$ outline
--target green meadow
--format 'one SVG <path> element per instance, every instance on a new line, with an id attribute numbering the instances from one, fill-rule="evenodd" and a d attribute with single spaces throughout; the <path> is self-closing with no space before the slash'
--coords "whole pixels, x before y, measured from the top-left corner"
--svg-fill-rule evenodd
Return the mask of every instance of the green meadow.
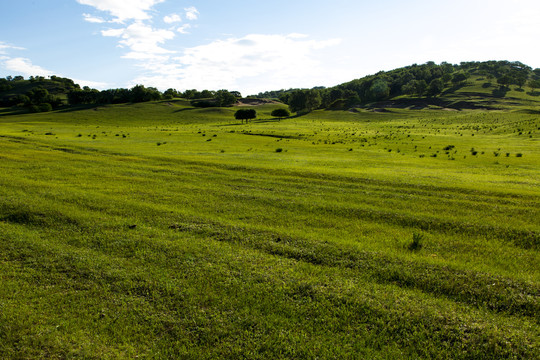
<path id="1" fill-rule="evenodd" d="M 540 98 L 512 90 L 488 109 L 461 110 L 431 106 L 418 110 L 388 106 L 347 111 L 318 110 L 278 121 L 269 114 L 281 104 L 257 105 L 258 118 L 245 125 L 234 119 L 235 108 L 195 108 L 182 100 L 74 108 L 45 113 L 19 114 L 3 108 L 0 118 L 0 359 L 119 359 L 123 358 L 248 359 L 536 359 L 540 356 Z M 452 95 L 481 103 L 471 91 L 482 92 L 480 85 Z"/>

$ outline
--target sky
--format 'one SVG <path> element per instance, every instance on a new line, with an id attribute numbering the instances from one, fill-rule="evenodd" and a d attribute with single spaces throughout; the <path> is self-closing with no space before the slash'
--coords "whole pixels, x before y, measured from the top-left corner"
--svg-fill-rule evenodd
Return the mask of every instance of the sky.
<path id="1" fill-rule="evenodd" d="M 236 90 L 245 95 L 271 90 L 332 86 L 368 75 L 417 63 L 501 60 L 520 61 L 534 68 L 540 67 L 540 0 L 456 0 L 450 1 L 406 0 L 325 0 L 228 0 L 0 0 L 0 77 L 21 75 L 25 77 L 54 75 L 71 78 L 81 85 L 99 89 L 130 88 L 138 84 L 161 89 Z"/>

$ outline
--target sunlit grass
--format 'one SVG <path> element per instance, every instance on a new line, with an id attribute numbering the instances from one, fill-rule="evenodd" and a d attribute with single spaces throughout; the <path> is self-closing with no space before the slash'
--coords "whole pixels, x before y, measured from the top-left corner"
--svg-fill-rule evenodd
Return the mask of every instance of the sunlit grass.
<path id="1" fill-rule="evenodd" d="M 78 111 L 0 117 L 0 277 L 0 358 L 133 358 L 239 358 L 532 358 L 537 357 L 539 286 L 540 118 L 528 111 L 461 111 L 392 109 L 385 113 L 322 111 L 278 121 L 269 116 L 275 105 L 258 106 L 259 119 L 244 125 L 233 119 L 234 109 L 194 109 L 182 101 L 110 106 Z"/>

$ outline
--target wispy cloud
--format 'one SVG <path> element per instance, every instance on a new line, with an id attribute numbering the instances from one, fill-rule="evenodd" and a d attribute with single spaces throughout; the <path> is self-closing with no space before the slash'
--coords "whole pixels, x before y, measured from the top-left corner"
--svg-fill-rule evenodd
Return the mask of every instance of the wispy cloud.
<path id="1" fill-rule="evenodd" d="M 155 5 L 163 2 L 166 0 L 128 0 L 130 1 L 122 0 L 77 0 L 78 3 L 94 7 L 98 10 L 110 13 L 114 18 L 113 20 L 121 23 L 127 20 L 146 20 L 151 18 L 149 12 L 153 7 Z"/>
<path id="2" fill-rule="evenodd" d="M 0 54 L 7 54 L 8 50 L 25 50 L 24 48 L 15 46 L 9 44 L 3 43 L 5 42 L 0 42 Z"/>
<path id="3" fill-rule="evenodd" d="M 177 33 L 178 32 L 182 34 L 186 34 L 190 33 L 188 31 L 189 28 L 190 30 L 191 26 L 190 24 L 185 24 L 181 26 L 177 29 Z"/>
<path id="4" fill-rule="evenodd" d="M 181 16 L 177 14 L 170 14 L 172 15 L 165 16 L 163 19 L 164 22 L 168 24 L 177 23 L 177 22 L 181 22 L 182 20 Z"/>
<path id="5" fill-rule="evenodd" d="M 91 16 L 93 15 L 88 14 L 84 13 L 86 14 L 83 14 L 84 20 L 91 23 L 104 23 L 107 22 L 103 19 L 99 17 Z"/>
<path id="6" fill-rule="evenodd" d="M 188 20 L 197 20 L 200 13 L 199 12 L 196 8 L 192 6 L 192 7 L 185 8 L 186 13 L 185 15 Z"/>

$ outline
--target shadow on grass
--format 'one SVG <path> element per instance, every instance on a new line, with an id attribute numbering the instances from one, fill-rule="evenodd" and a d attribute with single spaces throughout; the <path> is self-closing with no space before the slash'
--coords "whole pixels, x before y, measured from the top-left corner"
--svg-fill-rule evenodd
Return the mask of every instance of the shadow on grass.
<path id="1" fill-rule="evenodd" d="M 191 107 L 193 108 L 185 108 L 179 109 L 174 111 L 173 113 L 177 113 L 187 111 L 195 110 L 197 109 L 201 109 L 199 108 Z"/>
<path id="2" fill-rule="evenodd" d="M 523 109 L 525 110 L 520 110 L 517 112 L 521 113 L 532 114 L 536 115 L 540 115 L 540 110 L 528 109 Z"/>
<path id="3" fill-rule="evenodd" d="M 107 105 L 105 104 L 100 105 L 94 104 L 83 104 L 81 105 L 73 105 L 56 111 L 59 113 L 68 113 L 72 112 L 88 110 L 93 109 L 97 111 L 100 106 L 102 107 Z"/>
<path id="4" fill-rule="evenodd" d="M 462 83 L 455 85 L 450 88 L 447 89 L 441 93 L 442 96 L 455 93 L 458 90 L 466 86 L 466 83 Z"/>
<path id="5" fill-rule="evenodd" d="M 279 123 L 280 121 L 280 119 L 275 118 L 273 119 L 263 119 L 251 121 L 248 123 L 237 123 L 223 124 L 217 126 L 219 127 L 223 127 L 238 126 L 250 124 L 255 124 L 274 123 Z M 286 119 L 292 118 L 290 117 L 288 118 L 283 118 Z"/>
<path id="6" fill-rule="evenodd" d="M 5 116 L 18 115 L 31 113 L 26 109 L 8 108 L 1 108 L 0 111 L 0 116 Z"/>
<path id="7" fill-rule="evenodd" d="M 492 93 L 493 97 L 500 98 L 501 98 L 505 97 L 507 93 L 510 89 L 506 87 L 500 87 L 498 88 L 493 90 Z"/>

